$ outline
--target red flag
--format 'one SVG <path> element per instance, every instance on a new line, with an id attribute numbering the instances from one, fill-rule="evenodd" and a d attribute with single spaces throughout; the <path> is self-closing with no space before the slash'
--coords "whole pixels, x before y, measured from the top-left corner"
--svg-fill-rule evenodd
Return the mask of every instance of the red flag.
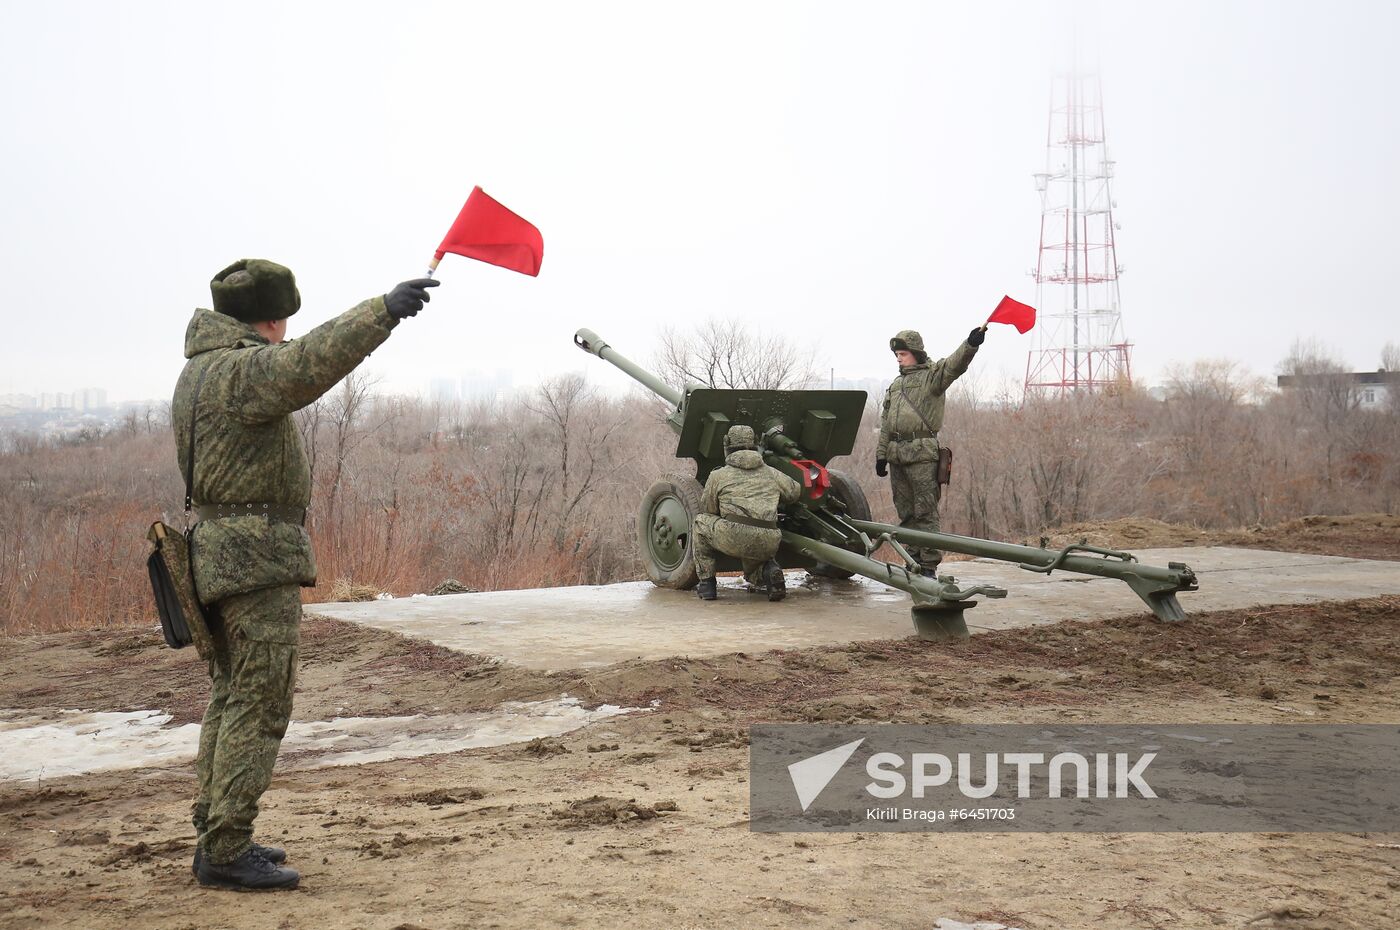
<path id="1" fill-rule="evenodd" d="M 1034 327 L 1036 320 L 1036 310 L 1032 307 L 1014 300 L 1008 296 L 1004 296 L 996 308 L 988 318 L 987 323 L 998 322 L 1014 326 L 1020 333 L 1024 334 Z"/>
<path id="2" fill-rule="evenodd" d="M 476 185 L 435 254 L 434 265 L 448 252 L 479 260 L 524 274 L 537 276 L 542 262 L 543 246 L 542 236 L 537 228 L 496 201 Z"/>

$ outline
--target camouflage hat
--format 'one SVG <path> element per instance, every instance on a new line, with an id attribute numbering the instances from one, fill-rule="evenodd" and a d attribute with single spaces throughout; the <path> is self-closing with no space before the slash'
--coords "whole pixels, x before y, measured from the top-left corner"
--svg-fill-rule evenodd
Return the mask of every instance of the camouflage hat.
<path id="1" fill-rule="evenodd" d="M 924 345 L 921 335 L 915 330 L 903 330 L 890 340 L 890 347 L 892 352 L 902 350 L 918 353 L 925 352 Z"/>
<path id="2" fill-rule="evenodd" d="M 726 451 L 731 451 L 739 449 L 755 449 L 755 435 L 752 427 L 744 425 L 735 425 L 730 427 L 726 434 L 724 442 Z"/>
<path id="3" fill-rule="evenodd" d="M 246 259 L 237 261 L 217 274 L 210 284 L 214 310 L 247 323 L 276 321 L 288 318 L 300 309 L 301 301 L 293 273 L 283 265 L 261 259 Z"/>

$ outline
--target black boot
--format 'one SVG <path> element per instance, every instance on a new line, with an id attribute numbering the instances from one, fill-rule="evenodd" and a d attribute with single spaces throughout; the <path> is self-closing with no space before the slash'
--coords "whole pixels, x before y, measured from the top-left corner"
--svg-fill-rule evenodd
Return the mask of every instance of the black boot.
<path id="1" fill-rule="evenodd" d="M 782 569 L 775 560 L 769 560 L 764 566 L 763 573 L 767 588 L 768 600 L 774 602 L 783 600 L 786 596 L 785 575 Z"/>
<path id="2" fill-rule="evenodd" d="M 298 872 L 286 866 L 280 866 L 262 855 L 256 847 L 251 847 L 235 860 L 226 864 L 216 864 L 203 857 L 200 862 L 197 875 L 200 885 L 235 889 L 264 890 L 292 889 L 296 887 L 300 877 Z"/>
<path id="3" fill-rule="evenodd" d="M 696 588 L 696 592 L 698 597 L 703 600 L 710 601 L 717 599 L 717 584 L 715 578 L 707 578 L 700 580 Z"/>
<path id="4" fill-rule="evenodd" d="M 287 855 L 283 848 L 263 846 L 255 842 L 251 848 L 258 851 L 264 858 L 275 864 L 280 864 L 286 861 Z M 197 843 L 192 864 L 192 872 L 197 878 L 200 866 L 203 860 L 202 850 Z"/>

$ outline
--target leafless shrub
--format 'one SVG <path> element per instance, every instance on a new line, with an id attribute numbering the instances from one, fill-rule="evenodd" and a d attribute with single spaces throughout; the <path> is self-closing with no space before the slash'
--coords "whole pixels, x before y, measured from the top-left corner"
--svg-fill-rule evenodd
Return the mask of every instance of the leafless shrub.
<path id="1" fill-rule="evenodd" d="M 377 586 L 361 584 L 345 578 L 337 578 L 329 586 L 327 600 L 334 602 L 361 602 L 375 600 L 381 591 Z"/>

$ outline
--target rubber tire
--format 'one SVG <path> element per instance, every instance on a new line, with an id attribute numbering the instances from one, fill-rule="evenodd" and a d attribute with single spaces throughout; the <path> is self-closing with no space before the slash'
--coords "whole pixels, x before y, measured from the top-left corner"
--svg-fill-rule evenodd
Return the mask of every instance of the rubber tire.
<path id="1" fill-rule="evenodd" d="M 852 477 L 841 471 L 829 469 L 828 473 L 831 480 L 831 487 L 826 493 L 847 505 L 847 515 L 854 518 L 867 521 L 871 519 L 871 512 L 868 501 L 861 487 Z M 854 573 L 823 562 L 818 562 L 807 570 L 809 574 L 821 577 L 837 579 L 850 579 Z"/>
<path id="2" fill-rule="evenodd" d="M 699 582 L 689 538 L 690 528 L 695 516 L 700 512 L 703 488 L 694 477 L 671 473 L 654 482 L 642 498 L 637 521 L 637 538 L 640 557 L 650 580 L 659 587 L 681 590 L 692 590 Z M 685 527 L 673 527 L 674 534 L 681 538 L 680 546 L 683 551 L 678 562 L 659 562 L 651 544 L 654 537 L 658 507 L 667 507 L 669 502 L 674 502 L 684 509 Z M 667 509 L 676 510 L 673 504 Z"/>

